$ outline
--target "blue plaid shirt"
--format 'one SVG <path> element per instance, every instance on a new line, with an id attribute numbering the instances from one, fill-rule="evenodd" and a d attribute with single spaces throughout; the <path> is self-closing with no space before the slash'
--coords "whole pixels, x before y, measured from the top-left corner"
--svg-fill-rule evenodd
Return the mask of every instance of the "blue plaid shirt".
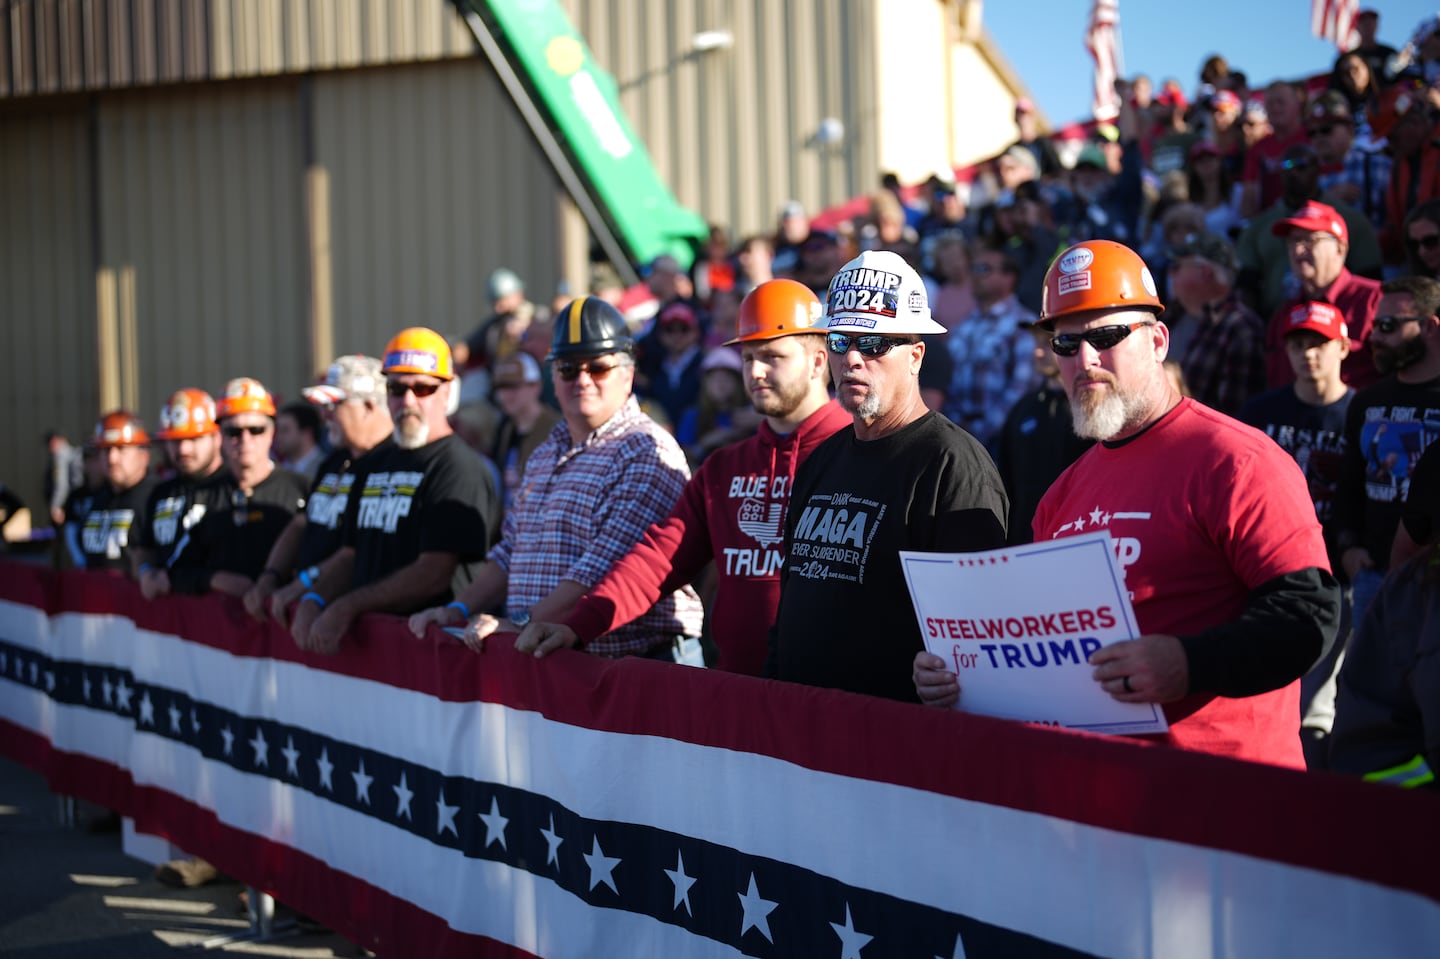
<path id="1" fill-rule="evenodd" d="M 1355 184 L 1361 190 L 1357 201 L 1349 204 L 1361 210 L 1378 231 L 1385 225 L 1386 193 L 1391 174 L 1392 160 L 1388 154 L 1381 152 L 1369 152 L 1353 146 L 1347 153 L 1339 167 L 1322 169 L 1319 178 L 1319 187 L 1322 194 L 1327 193 L 1334 187 L 1346 184 Z"/>
<path id="2" fill-rule="evenodd" d="M 1038 317 L 1023 307 L 1015 296 L 1011 296 L 986 308 L 979 308 L 950 331 L 945 341 L 955 365 L 944 413 L 968 431 L 994 454 L 999 436 L 1010 408 L 1039 381 L 1032 360 L 1034 340 L 1021 323 L 1034 323 Z"/>

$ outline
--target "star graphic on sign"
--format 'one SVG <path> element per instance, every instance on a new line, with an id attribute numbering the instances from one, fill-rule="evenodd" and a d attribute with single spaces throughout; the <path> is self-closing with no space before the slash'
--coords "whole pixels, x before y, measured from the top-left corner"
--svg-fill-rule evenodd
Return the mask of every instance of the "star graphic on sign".
<path id="1" fill-rule="evenodd" d="M 455 816 L 458 811 L 459 807 L 450 805 L 446 803 L 442 786 L 437 802 L 437 835 L 443 835 L 447 830 L 458 838 L 458 833 L 455 823 Z"/>
<path id="2" fill-rule="evenodd" d="M 492 804 L 488 813 L 478 813 L 485 825 L 486 831 L 485 849 L 489 847 L 493 842 L 498 842 L 502 848 L 508 851 L 505 835 L 505 830 L 508 824 L 508 819 L 502 816 L 498 808 L 498 797 L 492 796 Z M 558 847 L 559 842 L 558 838 L 553 846 Z M 540 830 L 544 834 L 545 830 Z"/>
<path id="3" fill-rule="evenodd" d="M 1076 530 L 1082 530 L 1085 525 L 1085 519 L 1083 515 L 1074 521 L 1073 526 Z"/>
<path id="4" fill-rule="evenodd" d="M 103 699 L 106 705 L 112 705 L 113 701 L 113 693 L 114 687 L 108 676 L 103 676 L 102 689 Z"/>
<path id="5" fill-rule="evenodd" d="M 255 754 L 254 765 L 268 768 L 268 744 L 263 736 L 263 729 L 257 725 L 255 736 L 249 743 Z"/>
<path id="6" fill-rule="evenodd" d="M 1097 526 L 1101 524 L 1104 513 L 1098 506 L 1089 514 L 1090 518 L 1090 522 L 1092 526 Z"/>
<path id="7" fill-rule="evenodd" d="M 402 816 L 411 819 L 410 803 L 414 793 L 408 787 L 406 774 L 403 770 L 398 784 L 392 788 L 397 798 L 397 816 Z"/>
<path id="8" fill-rule="evenodd" d="M 623 860 L 605 856 L 596 836 L 592 841 L 592 853 L 582 855 L 590 871 L 589 889 L 593 891 L 601 881 L 608 886 L 618 895 L 618 890 L 613 879 L 613 870 Z"/>
<path id="9" fill-rule="evenodd" d="M 182 734 L 182 729 L 181 721 L 182 719 L 182 712 L 176 704 L 172 701 L 167 711 L 170 719 L 171 731 L 176 734 Z"/>
<path id="10" fill-rule="evenodd" d="M 355 785 L 357 800 L 370 805 L 369 788 L 374 778 L 366 774 L 362 757 L 358 770 L 351 774 Z"/>
<path id="11" fill-rule="evenodd" d="M 1108 526 L 1110 522 L 1113 514 L 1108 512 L 1104 514 L 1104 523 Z"/>
<path id="12" fill-rule="evenodd" d="M 293 741 L 293 736 L 288 736 L 286 746 L 281 752 L 285 756 L 288 775 L 298 778 L 299 774 L 298 767 L 298 762 L 300 755 L 299 750 L 295 748 Z"/>
<path id="13" fill-rule="evenodd" d="M 317 761 L 320 785 L 326 790 L 333 791 L 332 774 L 334 767 L 333 763 L 328 759 L 328 748 L 322 746 L 322 752 Z"/>
<path id="14" fill-rule="evenodd" d="M 122 712 L 129 711 L 130 707 L 130 699 L 133 694 L 133 689 L 126 684 L 123 675 L 115 687 L 115 696 L 117 708 Z"/>
<path id="15" fill-rule="evenodd" d="M 845 913 L 845 921 L 843 925 L 835 923 L 829 923 L 836 934 L 840 937 L 842 945 L 841 959 L 861 959 L 861 951 L 865 945 L 872 941 L 874 937 L 856 931 L 853 925 L 850 906 L 847 902 Z"/>
<path id="16" fill-rule="evenodd" d="M 768 916 L 777 906 L 779 902 L 766 900 L 760 897 L 755 878 L 752 871 L 747 892 L 738 894 L 743 910 L 741 936 L 752 928 L 757 929 L 772 945 L 774 941 L 768 925 Z"/>
<path id="17" fill-rule="evenodd" d="M 674 902 L 672 908 L 678 909 L 683 902 L 688 915 L 693 915 L 689 899 L 689 891 L 697 879 L 686 874 L 683 862 L 683 856 L 677 849 L 677 864 L 674 870 L 662 870 L 674 886 Z"/>
<path id="18" fill-rule="evenodd" d="M 91 700 L 92 694 L 92 683 L 88 674 L 82 673 L 82 681 L 83 697 L 87 702 Z"/>
<path id="19" fill-rule="evenodd" d="M 966 959 L 966 953 L 962 937 L 958 932 L 955 943 L 951 959 Z M 945 959 L 945 957 L 937 956 L 933 959 Z"/>
<path id="20" fill-rule="evenodd" d="M 190 717 L 193 733 L 198 734 L 201 730 L 201 724 L 199 720 L 197 711 L 192 706 Z"/>
<path id="21" fill-rule="evenodd" d="M 228 725 L 221 730 L 221 734 L 223 741 L 223 751 L 224 755 L 228 756 L 232 755 L 233 749 L 234 734 Z"/>
<path id="22" fill-rule="evenodd" d="M 549 819 L 549 828 L 539 830 L 547 843 L 547 854 L 546 865 L 554 864 L 558 867 L 558 849 L 564 840 L 554 831 L 553 811 Z"/>
<path id="23" fill-rule="evenodd" d="M 47 692 L 54 693 L 56 684 L 55 672 L 48 670 L 43 673 L 44 684 L 46 688 Z"/>
<path id="24" fill-rule="evenodd" d="M 154 706 L 147 689 L 143 695 L 139 705 L 139 725 L 154 725 Z"/>

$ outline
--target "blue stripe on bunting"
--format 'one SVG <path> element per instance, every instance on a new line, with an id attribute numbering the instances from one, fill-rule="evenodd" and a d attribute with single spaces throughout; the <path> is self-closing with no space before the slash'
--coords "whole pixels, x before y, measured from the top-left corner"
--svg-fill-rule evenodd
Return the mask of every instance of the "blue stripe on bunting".
<path id="1" fill-rule="evenodd" d="M 492 860 L 546 878 L 592 906 L 640 913 L 757 956 L 861 956 L 866 948 L 870 955 L 982 959 L 1045 959 L 1090 955 L 1030 935 L 838 881 L 791 863 L 742 853 L 732 848 L 645 825 L 585 818 L 546 796 L 496 783 L 449 776 L 393 756 L 276 721 L 243 716 L 175 690 L 139 681 L 129 670 L 50 658 L 0 639 L 0 678 L 43 692 L 57 703 L 109 713 L 132 721 L 137 729 L 196 749 L 209 760 L 288 784 L 474 859 Z"/>

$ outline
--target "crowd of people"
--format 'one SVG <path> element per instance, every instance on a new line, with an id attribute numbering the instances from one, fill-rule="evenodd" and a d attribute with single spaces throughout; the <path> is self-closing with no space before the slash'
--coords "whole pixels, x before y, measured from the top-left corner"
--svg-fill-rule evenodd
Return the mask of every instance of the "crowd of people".
<path id="1" fill-rule="evenodd" d="M 285 629 L 302 650 L 337 653 L 363 613 L 402 615 L 417 636 L 443 625 L 477 653 L 498 632 L 536 658 L 570 646 L 603 657 L 640 656 L 942 706 L 964 705 L 963 679 L 925 650 L 898 558 L 901 550 L 969 552 L 1105 529 L 1126 546 L 1125 575 L 1142 634 L 1093 654 L 1094 681 L 1116 701 L 1161 704 L 1171 726 L 1165 744 L 1297 767 L 1331 768 L 1406 785 L 1433 785 L 1440 744 L 1436 439 L 1440 415 L 1440 18 L 1426 23 L 1403 52 L 1379 45 L 1368 13 L 1359 46 L 1316 82 L 1277 81 L 1256 92 L 1218 56 L 1206 63 L 1196 94 L 1140 76 L 1119 84 L 1120 114 L 1077 143 L 1039 136 L 1029 103 L 1016 106 L 1017 142 L 972 171 L 943 171 L 912 190 L 887 177 L 862 218 L 827 229 L 787 202 L 773 233 L 736 242 L 717 226 L 689 270 L 668 255 L 644 265 L 646 296 L 638 300 L 605 265 L 595 267 L 587 294 L 535 304 L 509 268 L 489 276 L 489 314 L 464 336 L 415 327 L 399 331 L 378 356 L 343 355 L 289 406 L 252 378 L 232 379 L 215 399 L 195 386 L 175 391 L 152 425 L 127 410 L 107 414 L 79 453 L 50 438 L 60 491 L 51 503 L 67 563 L 133 576 L 145 597 L 218 591 Z"/>

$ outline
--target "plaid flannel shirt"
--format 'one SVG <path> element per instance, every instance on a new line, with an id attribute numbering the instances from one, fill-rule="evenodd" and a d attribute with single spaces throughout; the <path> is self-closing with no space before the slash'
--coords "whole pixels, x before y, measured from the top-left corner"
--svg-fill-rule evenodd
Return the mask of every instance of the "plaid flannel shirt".
<path id="1" fill-rule="evenodd" d="M 1321 171 L 1318 183 L 1322 194 L 1339 185 L 1353 183 L 1361 189 L 1361 195 L 1356 203 L 1351 204 L 1362 211 L 1378 231 L 1386 224 L 1386 193 L 1390 179 L 1392 162 L 1390 155 L 1380 152 L 1369 152 L 1353 146 L 1346 154 L 1338 168 L 1326 168 Z"/>
<path id="2" fill-rule="evenodd" d="M 946 415 L 973 435 L 993 453 L 1009 409 L 1039 381 L 1032 360 L 1034 345 L 1032 337 L 1020 324 L 1036 322 L 1037 317 L 1020 304 L 1016 296 L 1012 295 L 988 308 L 978 309 L 949 332 L 946 345 L 954 361 L 954 372 L 948 393 Z"/>
<path id="3" fill-rule="evenodd" d="M 1186 383 L 1195 400 L 1231 416 L 1236 416 L 1246 401 L 1266 388 L 1265 322 L 1233 293 L 1217 303 L 1207 304 L 1201 316 L 1189 315 L 1184 322 L 1197 324 L 1180 362 Z"/>
<path id="4" fill-rule="evenodd" d="M 567 425 L 560 421 L 528 461 L 523 482 L 503 523 L 502 538 L 488 556 L 508 572 L 507 612 L 512 615 L 534 606 L 566 578 L 592 589 L 617 560 L 627 554 L 650 525 L 667 517 L 690 476 L 685 457 L 673 437 L 641 411 L 633 395 L 611 419 L 590 434 L 582 443 L 573 446 Z M 704 613 L 697 595 L 688 587 L 662 598 L 652 609 L 634 621 L 596 639 L 586 647 L 595 654 L 613 657 L 641 653 L 678 636 L 699 637 Z"/>

